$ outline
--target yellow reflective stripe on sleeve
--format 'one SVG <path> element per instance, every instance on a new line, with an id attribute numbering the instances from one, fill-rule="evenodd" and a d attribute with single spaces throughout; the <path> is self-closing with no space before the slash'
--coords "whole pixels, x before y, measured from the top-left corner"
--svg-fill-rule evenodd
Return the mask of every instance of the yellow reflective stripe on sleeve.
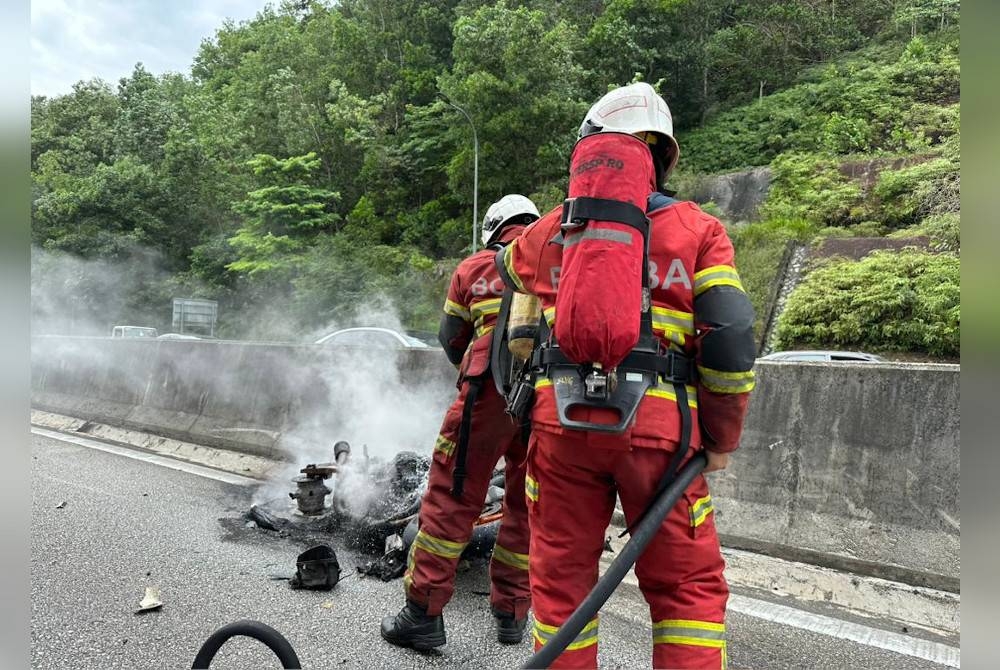
<path id="1" fill-rule="evenodd" d="M 529 476 L 526 476 L 525 481 L 525 492 L 527 497 L 534 502 L 537 502 L 538 498 L 538 482 Z"/>
<path id="2" fill-rule="evenodd" d="M 525 292 L 522 280 L 518 276 L 513 267 L 514 261 L 514 255 L 517 245 L 517 238 L 505 248 L 504 255 L 504 266 L 509 277 L 515 283 L 515 289 L 521 292 Z"/>
<path id="3" fill-rule="evenodd" d="M 456 445 L 456 443 L 442 435 L 439 435 L 434 446 L 434 451 L 442 453 L 446 457 L 450 457 L 454 450 Z"/>
<path id="4" fill-rule="evenodd" d="M 449 299 L 446 299 L 443 310 L 446 314 L 458 317 L 466 321 L 471 321 L 471 314 L 469 310 L 463 306 Z"/>
<path id="5" fill-rule="evenodd" d="M 725 372 L 715 370 L 698 365 L 699 381 L 707 390 L 717 393 L 739 394 L 751 391 L 755 385 L 755 375 L 754 371 L 738 372 Z"/>
<path id="6" fill-rule="evenodd" d="M 494 324 L 487 326 L 477 326 L 475 333 L 477 338 L 485 335 L 492 332 L 495 328 Z"/>
<path id="7" fill-rule="evenodd" d="M 556 309 L 554 306 L 543 309 L 543 315 L 545 319 L 547 325 L 551 328 L 555 321 Z"/>
<path id="8" fill-rule="evenodd" d="M 597 644 L 598 638 L 598 617 L 595 618 L 589 622 L 566 648 L 568 650 L 577 650 Z M 534 638 L 543 646 L 556 635 L 559 629 L 558 627 L 545 624 L 540 622 L 536 619 L 533 631 Z"/>
<path id="9" fill-rule="evenodd" d="M 653 624 L 652 631 L 654 644 L 681 644 L 725 649 L 725 625 L 720 623 L 692 620 L 663 620 Z"/>
<path id="10" fill-rule="evenodd" d="M 538 389 L 545 387 L 551 387 L 553 384 L 552 380 L 548 378 L 540 378 L 535 381 L 534 388 Z"/>
<path id="11" fill-rule="evenodd" d="M 705 268 L 695 273 L 694 278 L 694 294 L 697 296 L 709 289 L 715 286 L 732 286 L 742 291 L 744 290 L 737 272 L 735 268 L 728 265 L 719 265 Z"/>
<path id="12" fill-rule="evenodd" d="M 498 314 L 502 298 L 495 298 L 474 302 L 470 305 L 471 315 L 474 320 L 479 321 L 486 315 Z"/>
<path id="13" fill-rule="evenodd" d="M 714 506 L 712 501 L 711 494 L 697 500 L 689 509 L 690 525 L 696 527 L 702 524 L 707 517 L 708 514 L 714 511 Z"/>
<path id="14" fill-rule="evenodd" d="M 645 392 L 645 396 L 652 397 L 663 398 L 677 403 L 677 399 L 676 394 L 672 386 L 666 385 L 650 388 Z M 688 394 L 688 406 L 697 410 L 697 390 L 692 386 L 686 386 Z"/>
<path id="15" fill-rule="evenodd" d="M 517 553 L 507 549 L 498 544 L 495 544 L 492 555 L 493 559 L 510 566 L 525 571 L 529 569 L 529 558 L 528 554 Z"/>
<path id="16" fill-rule="evenodd" d="M 464 550 L 467 543 L 461 543 L 435 537 L 428 534 L 419 529 L 417 535 L 414 541 L 414 546 L 427 552 L 448 559 L 455 559 L 459 558 Z"/>

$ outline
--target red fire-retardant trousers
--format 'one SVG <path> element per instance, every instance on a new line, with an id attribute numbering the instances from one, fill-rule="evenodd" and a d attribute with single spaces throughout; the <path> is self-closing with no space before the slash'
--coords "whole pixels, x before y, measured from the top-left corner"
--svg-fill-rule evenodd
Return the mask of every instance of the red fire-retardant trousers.
<path id="1" fill-rule="evenodd" d="M 531 531 L 530 576 L 535 625 L 535 650 L 541 648 L 559 629 L 597 582 L 606 529 L 614 512 L 616 489 L 628 524 L 634 523 L 646 508 L 673 453 L 662 449 L 637 447 L 627 451 L 583 447 L 575 438 L 536 429 L 531 436 L 526 483 Z M 714 521 L 712 504 L 705 479 L 699 475 L 668 515 L 660 529 L 637 562 L 635 572 L 652 618 L 653 668 L 716 669 L 725 667 L 724 616 L 728 593 Z M 598 618 L 593 619 L 553 664 L 553 668 L 597 668 Z"/>
<path id="2" fill-rule="evenodd" d="M 505 459 L 505 489 L 502 520 L 490 567 L 491 587 L 491 605 L 498 610 L 524 619 L 530 606 L 530 593 L 528 577 L 528 521 L 524 492 L 526 449 L 522 441 L 520 430 L 504 412 L 505 403 L 488 377 L 483 382 L 474 407 L 466 463 L 467 475 L 461 500 L 451 494 L 463 408 L 470 384 L 465 381 L 457 398 L 447 412 L 434 451 L 428 485 L 420 510 L 418 535 L 411 546 L 404 581 L 405 593 L 410 600 L 426 606 L 429 615 L 438 615 L 453 595 L 457 562 L 471 536 L 474 522 L 481 514 L 491 475 L 500 457 Z"/>

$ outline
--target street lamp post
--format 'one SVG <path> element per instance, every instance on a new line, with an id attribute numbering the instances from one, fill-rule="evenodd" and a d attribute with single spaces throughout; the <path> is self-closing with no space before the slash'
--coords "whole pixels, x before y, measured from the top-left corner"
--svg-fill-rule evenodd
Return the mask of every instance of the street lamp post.
<path id="1" fill-rule="evenodd" d="M 472 252 L 475 253 L 477 249 L 478 215 L 478 140 L 476 128 L 470 116 L 464 109 L 453 102 L 443 92 L 438 92 L 438 97 L 444 101 L 445 103 L 459 111 L 466 119 L 469 123 L 472 129 L 474 142 L 474 181 L 472 235 Z"/>

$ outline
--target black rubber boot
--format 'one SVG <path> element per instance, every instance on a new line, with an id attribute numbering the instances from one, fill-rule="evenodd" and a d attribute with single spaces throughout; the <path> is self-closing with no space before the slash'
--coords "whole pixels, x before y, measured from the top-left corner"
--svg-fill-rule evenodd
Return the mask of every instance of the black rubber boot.
<path id="1" fill-rule="evenodd" d="M 384 639 L 392 644 L 403 647 L 410 647 L 419 651 L 426 651 L 444 645 L 446 641 L 444 623 L 442 615 L 428 616 L 425 607 L 408 600 L 406 604 L 397 615 L 384 617 L 381 626 L 381 634 Z"/>
<path id="2" fill-rule="evenodd" d="M 499 642 L 505 644 L 519 644 L 523 639 L 527 623 L 527 618 L 515 619 L 513 614 L 492 609 L 493 614 L 497 622 L 497 637 Z"/>

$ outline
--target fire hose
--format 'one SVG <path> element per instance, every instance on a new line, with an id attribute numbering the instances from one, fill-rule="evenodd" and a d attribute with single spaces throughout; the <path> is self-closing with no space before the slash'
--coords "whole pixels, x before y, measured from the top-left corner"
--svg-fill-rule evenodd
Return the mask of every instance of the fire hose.
<path id="1" fill-rule="evenodd" d="M 208 670 L 210 664 L 223 644 L 231 638 L 240 635 L 256 639 L 267 645 L 278 658 L 284 669 L 290 669 L 301 670 L 301 664 L 294 650 L 288 640 L 277 631 L 269 626 L 260 622 L 252 620 L 240 620 L 222 627 L 212 634 L 203 644 L 197 654 L 192 666 L 192 670 Z"/>
<path id="2" fill-rule="evenodd" d="M 593 618 L 624 578 L 655 535 L 666 516 L 695 478 L 707 466 L 707 458 L 703 451 L 693 456 L 686 466 L 681 469 L 667 488 L 655 499 L 642 519 L 635 527 L 631 538 L 613 561 L 604 575 L 558 631 L 541 649 L 534 653 L 522 667 L 526 669 L 548 668 Z"/>

